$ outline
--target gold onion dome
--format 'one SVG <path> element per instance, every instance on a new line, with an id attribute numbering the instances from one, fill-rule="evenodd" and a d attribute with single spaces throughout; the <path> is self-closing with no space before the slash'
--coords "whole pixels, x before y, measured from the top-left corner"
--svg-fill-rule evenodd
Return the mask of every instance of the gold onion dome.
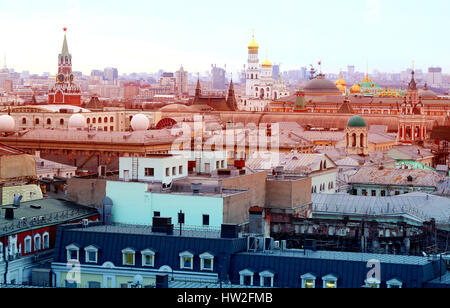
<path id="1" fill-rule="evenodd" d="M 343 78 L 341 73 L 339 80 L 338 80 L 335 82 L 336 86 L 340 87 L 338 86 L 340 85 L 344 87 L 348 86 L 347 85 L 347 83 Z"/>
<path id="2" fill-rule="evenodd" d="M 345 86 L 341 85 L 342 84 L 337 84 L 336 86 L 341 92 L 345 92 Z"/>
<path id="3" fill-rule="evenodd" d="M 360 93 L 361 91 L 361 90 L 360 86 L 356 83 L 350 88 L 350 92 L 353 93 Z"/>
<path id="4" fill-rule="evenodd" d="M 266 59 L 262 64 L 263 67 L 272 67 L 272 63 L 266 58 Z"/>
<path id="5" fill-rule="evenodd" d="M 252 40 L 248 46 L 248 49 L 255 50 L 259 49 L 259 45 L 256 42 L 254 38 L 254 34 L 252 37 Z"/>
<path id="6" fill-rule="evenodd" d="M 372 83 L 373 82 L 369 77 L 367 73 L 366 76 L 364 80 L 362 81 L 365 82 Z"/>

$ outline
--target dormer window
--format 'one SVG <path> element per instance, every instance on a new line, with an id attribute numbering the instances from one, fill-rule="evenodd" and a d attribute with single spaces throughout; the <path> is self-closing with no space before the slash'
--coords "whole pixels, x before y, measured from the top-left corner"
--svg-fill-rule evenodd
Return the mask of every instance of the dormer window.
<path id="1" fill-rule="evenodd" d="M 98 247 L 92 245 L 85 248 L 85 255 L 86 255 L 85 259 L 86 263 L 97 263 L 98 261 Z"/>
<path id="2" fill-rule="evenodd" d="M 67 257 L 67 261 L 79 261 L 79 247 L 76 245 L 74 244 L 70 244 L 72 245 L 66 246 Z"/>
<path id="3" fill-rule="evenodd" d="M 132 266 L 136 265 L 135 264 L 135 250 L 131 248 L 127 248 L 122 250 L 123 260 L 123 265 Z"/>
<path id="4" fill-rule="evenodd" d="M 201 259 L 200 266 L 202 271 L 213 271 L 214 267 L 214 255 L 211 254 L 207 252 L 200 255 L 200 261 Z"/>
<path id="5" fill-rule="evenodd" d="M 338 280 L 336 276 L 329 274 L 331 275 L 327 275 L 323 277 L 322 276 L 323 284 L 323 288 L 337 288 L 337 280 Z"/>
<path id="6" fill-rule="evenodd" d="M 403 283 L 400 280 L 396 279 L 392 279 L 386 282 L 387 285 L 387 288 L 402 288 Z"/>
<path id="7" fill-rule="evenodd" d="M 190 252 L 189 251 L 185 251 L 179 254 L 180 260 L 180 269 L 185 269 L 192 270 L 193 268 L 193 259 L 194 255 Z"/>
<path id="8" fill-rule="evenodd" d="M 315 288 L 316 276 L 310 273 L 308 273 L 306 274 L 301 276 L 302 282 L 302 288 Z"/>
<path id="9" fill-rule="evenodd" d="M 154 251 L 150 249 L 146 249 L 146 250 L 141 251 L 142 259 L 142 266 L 145 267 L 154 267 L 155 265 L 155 251 Z"/>

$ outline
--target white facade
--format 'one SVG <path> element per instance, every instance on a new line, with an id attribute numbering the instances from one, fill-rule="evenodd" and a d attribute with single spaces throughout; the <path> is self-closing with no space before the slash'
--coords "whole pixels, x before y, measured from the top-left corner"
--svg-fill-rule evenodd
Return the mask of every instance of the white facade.
<path id="1" fill-rule="evenodd" d="M 186 177 L 188 176 L 188 168 L 187 159 L 181 155 L 152 155 L 149 157 L 120 157 L 119 162 L 119 180 L 128 181 L 159 182 L 168 185 L 174 180 Z"/>
<path id="2" fill-rule="evenodd" d="M 195 173 L 204 173 L 209 174 L 219 169 L 227 169 L 227 151 L 202 151 L 198 152 L 190 151 L 172 151 L 169 153 L 176 155 L 181 155 L 189 161 L 196 161 Z"/>
<path id="3" fill-rule="evenodd" d="M 239 109 L 249 111 L 263 111 L 268 110 L 271 101 L 290 95 L 289 91 L 283 81 L 279 79 L 276 81 L 272 75 L 273 66 L 267 59 L 261 65 L 259 62 L 258 49 L 257 45 L 254 41 L 249 45 L 248 60 L 248 66 L 246 74 L 246 92 L 239 102 Z"/>

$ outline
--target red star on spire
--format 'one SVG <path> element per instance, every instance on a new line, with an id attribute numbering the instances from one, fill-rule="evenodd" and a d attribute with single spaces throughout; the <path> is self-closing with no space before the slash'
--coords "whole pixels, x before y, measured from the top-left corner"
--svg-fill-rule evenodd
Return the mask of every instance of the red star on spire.
<path id="1" fill-rule="evenodd" d="M 65 27 L 63 29 L 65 33 L 67 31 L 67 27 Z"/>

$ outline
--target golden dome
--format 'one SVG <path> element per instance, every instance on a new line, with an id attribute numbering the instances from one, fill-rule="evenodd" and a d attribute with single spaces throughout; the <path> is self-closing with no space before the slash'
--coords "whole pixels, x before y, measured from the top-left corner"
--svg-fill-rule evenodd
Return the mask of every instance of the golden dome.
<path id="1" fill-rule="evenodd" d="M 367 73 L 366 76 L 364 80 L 362 81 L 365 82 L 372 83 L 373 82 L 369 77 Z"/>
<path id="2" fill-rule="evenodd" d="M 272 64 L 268 59 L 267 57 L 266 60 L 262 63 L 262 67 L 272 67 Z"/>
<path id="3" fill-rule="evenodd" d="M 361 90 L 360 86 L 356 83 L 350 88 L 350 92 L 353 93 L 360 93 L 361 91 Z"/>
<path id="4" fill-rule="evenodd" d="M 256 42 L 254 38 L 254 34 L 252 37 L 252 40 L 248 46 L 248 49 L 255 50 L 259 49 L 259 45 Z"/>
<path id="5" fill-rule="evenodd" d="M 343 78 L 341 73 L 339 80 L 338 79 L 335 83 L 336 86 L 342 85 L 340 86 L 346 87 L 347 85 L 346 81 Z"/>
<path id="6" fill-rule="evenodd" d="M 340 91 L 344 93 L 346 90 L 345 91 L 345 86 L 341 85 L 342 84 L 337 84 L 336 86 Z"/>

